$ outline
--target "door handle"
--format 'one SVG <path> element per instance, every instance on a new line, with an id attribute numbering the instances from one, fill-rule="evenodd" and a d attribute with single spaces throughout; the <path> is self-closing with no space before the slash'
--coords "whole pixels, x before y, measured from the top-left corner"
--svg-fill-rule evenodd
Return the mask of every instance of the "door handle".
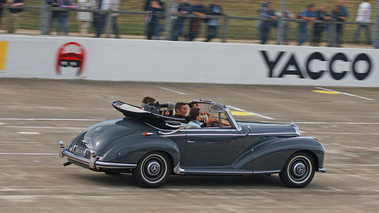
<path id="1" fill-rule="evenodd" d="M 195 141 L 188 140 L 185 142 L 190 143 L 195 143 Z"/>

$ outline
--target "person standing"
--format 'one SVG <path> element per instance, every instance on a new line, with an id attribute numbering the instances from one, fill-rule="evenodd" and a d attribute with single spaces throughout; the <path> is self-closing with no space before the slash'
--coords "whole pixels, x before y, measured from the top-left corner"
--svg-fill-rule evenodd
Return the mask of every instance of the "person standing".
<path id="1" fill-rule="evenodd" d="M 183 29 L 184 23 L 186 19 L 185 17 L 178 17 L 176 20 L 175 24 L 175 28 L 176 30 L 172 39 L 174 41 L 178 41 L 180 36 L 184 35 L 183 34 Z M 184 15 L 192 13 L 191 12 L 191 5 L 186 1 L 188 0 L 181 0 L 181 1 L 178 7 L 178 12 L 180 15 Z"/>
<path id="2" fill-rule="evenodd" d="M 69 15 L 69 11 L 65 10 L 66 11 L 60 11 L 57 20 L 58 20 L 57 29 L 57 34 L 60 35 L 62 31 L 67 37 L 68 33 L 68 26 L 67 19 Z M 73 0 L 58 0 L 58 3 L 59 7 L 64 8 L 77 8 L 77 6 Z"/>
<path id="3" fill-rule="evenodd" d="M 24 0 L 7 0 L 5 5 L 3 6 L 8 6 L 9 4 L 9 11 L 7 23 L 7 32 L 10 33 L 15 33 L 18 27 L 20 14 L 20 13 L 24 10 L 19 7 L 25 5 Z"/>
<path id="4" fill-rule="evenodd" d="M 198 17 L 190 19 L 189 30 L 189 41 L 193 41 L 196 38 L 200 31 L 201 26 L 201 22 L 205 17 L 206 10 L 202 2 L 202 0 L 197 0 L 195 5 L 193 5 L 192 10 L 192 14 L 197 15 Z"/>
<path id="5" fill-rule="evenodd" d="M 150 41 L 152 39 L 153 35 L 154 35 L 158 34 L 155 32 L 160 29 L 155 25 L 157 25 L 159 21 L 159 17 L 158 16 L 163 13 L 163 9 L 159 3 L 158 1 L 152 0 L 151 2 L 150 0 L 150 5 L 147 9 L 146 7 L 146 12 L 149 13 L 145 18 L 146 26 L 146 31 L 147 37 Z"/>
<path id="6" fill-rule="evenodd" d="M 302 10 L 299 15 L 299 18 L 302 19 L 306 20 L 305 22 L 303 21 L 299 23 L 298 30 L 298 46 L 300 46 L 302 45 L 308 40 L 309 36 L 307 28 L 307 23 L 310 22 L 315 22 L 313 21 L 317 18 L 317 14 L 315 10 L 315 5 L 313 4 L 309 4 L 307 8 Z"/>
<path id="7" fill-rule="evenodd" d="M 273 22 L 271 21 L 276 20 L 277 20 L 278 17 L 275 14 L 274 7 L 273 3 L 269 2 L 268 2 L 266 7 L 262 8 L 261 13 L 261 17 L 266 19 L 261 21 L 260 27 L 259 27 L 261 39 L 261 44 L 266 44 L 269 36 L 269 31 L 272 26 Z"/>
<path id="8" fill-rule="evenodd" d="M 319 46 L 321 41 L 322 33 L 324 32 L 325 28 L 325 24 L 323 23 L 315 23 L 313 27 L 313 35 L 311 45 L 314 46 Z M 322 21 L 327 21 L 332 19 L 330 15 L 330 14 L 327 13 L 326 8 L 325 6 L 321 6 L 317 12 L 317 20 Z"/>
<path id="9" fill-rule="evenodd" d="M 107 18 L 107 14 L 104 12 L 94 12 L 93 15 L 93 23 L 95 30 L 96 33 L 95 38 L 100 38 L 101 36 L 101 34 L 105 26 Z M 98 0 L 97 3 L 96 9 L 103 10 L 109 10 L 110 8 L 110 0 Z"/>
<path id="10" fill-rule="evenodd" d="M 174 39 L 176 30 L 176 21 L 178 17 L 174 15 L 173 15 L 169 18 L 171 18 L 171 28 L 170 35 L 169 39 L 172 40 Z M 175 3 L 172 4 L 171 10 L 170 10 L 172 14 L 178 14 L 178 8 L 180 4 L 180 1 L 182 0 L 176 0 Z"/>
<path id="11" fill-rule="evenodd" d="M 336 28 L 335 30 L 336 34 L 335 41 L 335 46 L 337 47 L 341 47 L 342 43 L 343 29 L 343 22 L 345 22 L 346 21 L 348 17 L 348 13 L 346 8 L 344 7 L 345 3 L 345 0 L 340 0 L 338 4 L 334 10 L 332 17 L 336 19 L 337 22 L 341 22 L 338 24 L 336 24 Z"/>
<path id="12" fill-rule="evenodd" d="M 54 22 L 57 22 L 58 17 L 61 11 L 53 10 L 51 10 L 49 22 L 49 26 L 48 33 L 49 35 L 50 33 L 54 27 Z M 59 7 L 58 2 L 58 0 L 47 0 L 47 4 L 52 8 L 50 9 L 54 8 Z"/>
<path id="13" fill-rule="evenodd" d="M 88 34 L 88 30 L 93 20 L 93 16 L 91 12 L 77 12 L 77 19 L 79 22 L 80 32 L 81 36 L 87 36 Z M 97 3 L 93 0 L 78 0 L 78 5 L 79 9 L 92 9 L 96 4 Z"/>
<path id="14" fill-rule="evenodd" d="M 209 18 L 207 22 L 208 27 L 207 32 L 207 38 L 204 42 L 208 42 L 212 39 L 217 35 L 217 29 L 219 24 L 217 18 Z M 220 4 L 220 0 L 214 0 L 212 4 L 211 3 L 208 9 L 207 15 L 220 15 L 218 16 L 224 15 L 222 6 Z"/>
<path id="15" fill-rule="evenodd" d="M 157 16 L 157 20 L 155 24 L 156 29 L 154 31 L 154 37 L 155 35 L 158 41 L 160 38 L 161 28 L 160 21 L 162 18 L 161 16 Z M 150 7 L 150 2 L 154 0 L 146 0 L 143 8 L 146 13 Z M 155 0 L 153 1 L 157 1 L 160 6 L 162 10 L 162 15 L 164 12 L 164 3 L 160 0 Z"/>
<path id="16" fill-rule="evenodd" d="M 3 7 L 6 6 L 6 0 L 0 0 L 0 30 L 4 29 L 3 28 L 2 20 L 3 16 Z"/>
<path id="17" fill-rule="evenodd" d="M 370 22 L 371 4 L 370 5 L 369 0 L 364 0 L 359 6 L 357 13 L 356 22 L 360 22 L 359 26 L 358 24 L 357 27 L 357 28 L 354 34 L 353 41 L 356 42 L 358 41 L 358 38 L 360 34 L 361 29 L 365 29 L 366 33 L 366 44 L 371 44 L 371 40 L 370 31 L 368 23 Z"/>

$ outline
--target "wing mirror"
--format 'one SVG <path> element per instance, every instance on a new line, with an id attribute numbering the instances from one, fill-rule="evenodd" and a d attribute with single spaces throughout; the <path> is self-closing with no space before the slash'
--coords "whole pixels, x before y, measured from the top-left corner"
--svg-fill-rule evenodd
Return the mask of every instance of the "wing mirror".
<path id="1" fill-rule="evenodd" d="M 247 127 L 248 131 L 245 136 L 248 136 L 251 131 L 251 127 L 249 126 Z"/>

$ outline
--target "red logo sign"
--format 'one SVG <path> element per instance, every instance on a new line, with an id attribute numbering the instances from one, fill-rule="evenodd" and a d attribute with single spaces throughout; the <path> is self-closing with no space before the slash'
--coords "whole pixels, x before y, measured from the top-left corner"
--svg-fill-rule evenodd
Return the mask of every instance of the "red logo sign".
<path id="1" fill-rule="evenodd" d="M 57 56 L 56 67 L 56 74 L 60 75 L 61 73 L 61 68 L 64 67 L 71 67 L 78 68 L 78 70 L 76 74 L 77 76 L 81 75 L 84 69 L 85 61 L 85 50 L 83 46 L 75 42 L 70 42 L 65 44 L 64 44 L 59 48 Z"/>

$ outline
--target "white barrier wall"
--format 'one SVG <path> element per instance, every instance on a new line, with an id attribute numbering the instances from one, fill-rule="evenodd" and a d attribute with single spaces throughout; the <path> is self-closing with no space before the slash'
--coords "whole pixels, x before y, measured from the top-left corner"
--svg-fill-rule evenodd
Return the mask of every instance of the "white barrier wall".
<path id="1" fill-rule="evenodd" d="M 13 36 L 0 36 L 0 77 L 31 78 L 68 79 L 108 80 L 115 81 L 136 81 L 214 83 L 243 84 L 292 85 L 344 86 L 365 87 L 379 87 L 379 50 L 369 49 L 281 46 L 217 43 L 156 41 L 115 39 L 103 39 L 64 37 L 43 37 Z"/>

